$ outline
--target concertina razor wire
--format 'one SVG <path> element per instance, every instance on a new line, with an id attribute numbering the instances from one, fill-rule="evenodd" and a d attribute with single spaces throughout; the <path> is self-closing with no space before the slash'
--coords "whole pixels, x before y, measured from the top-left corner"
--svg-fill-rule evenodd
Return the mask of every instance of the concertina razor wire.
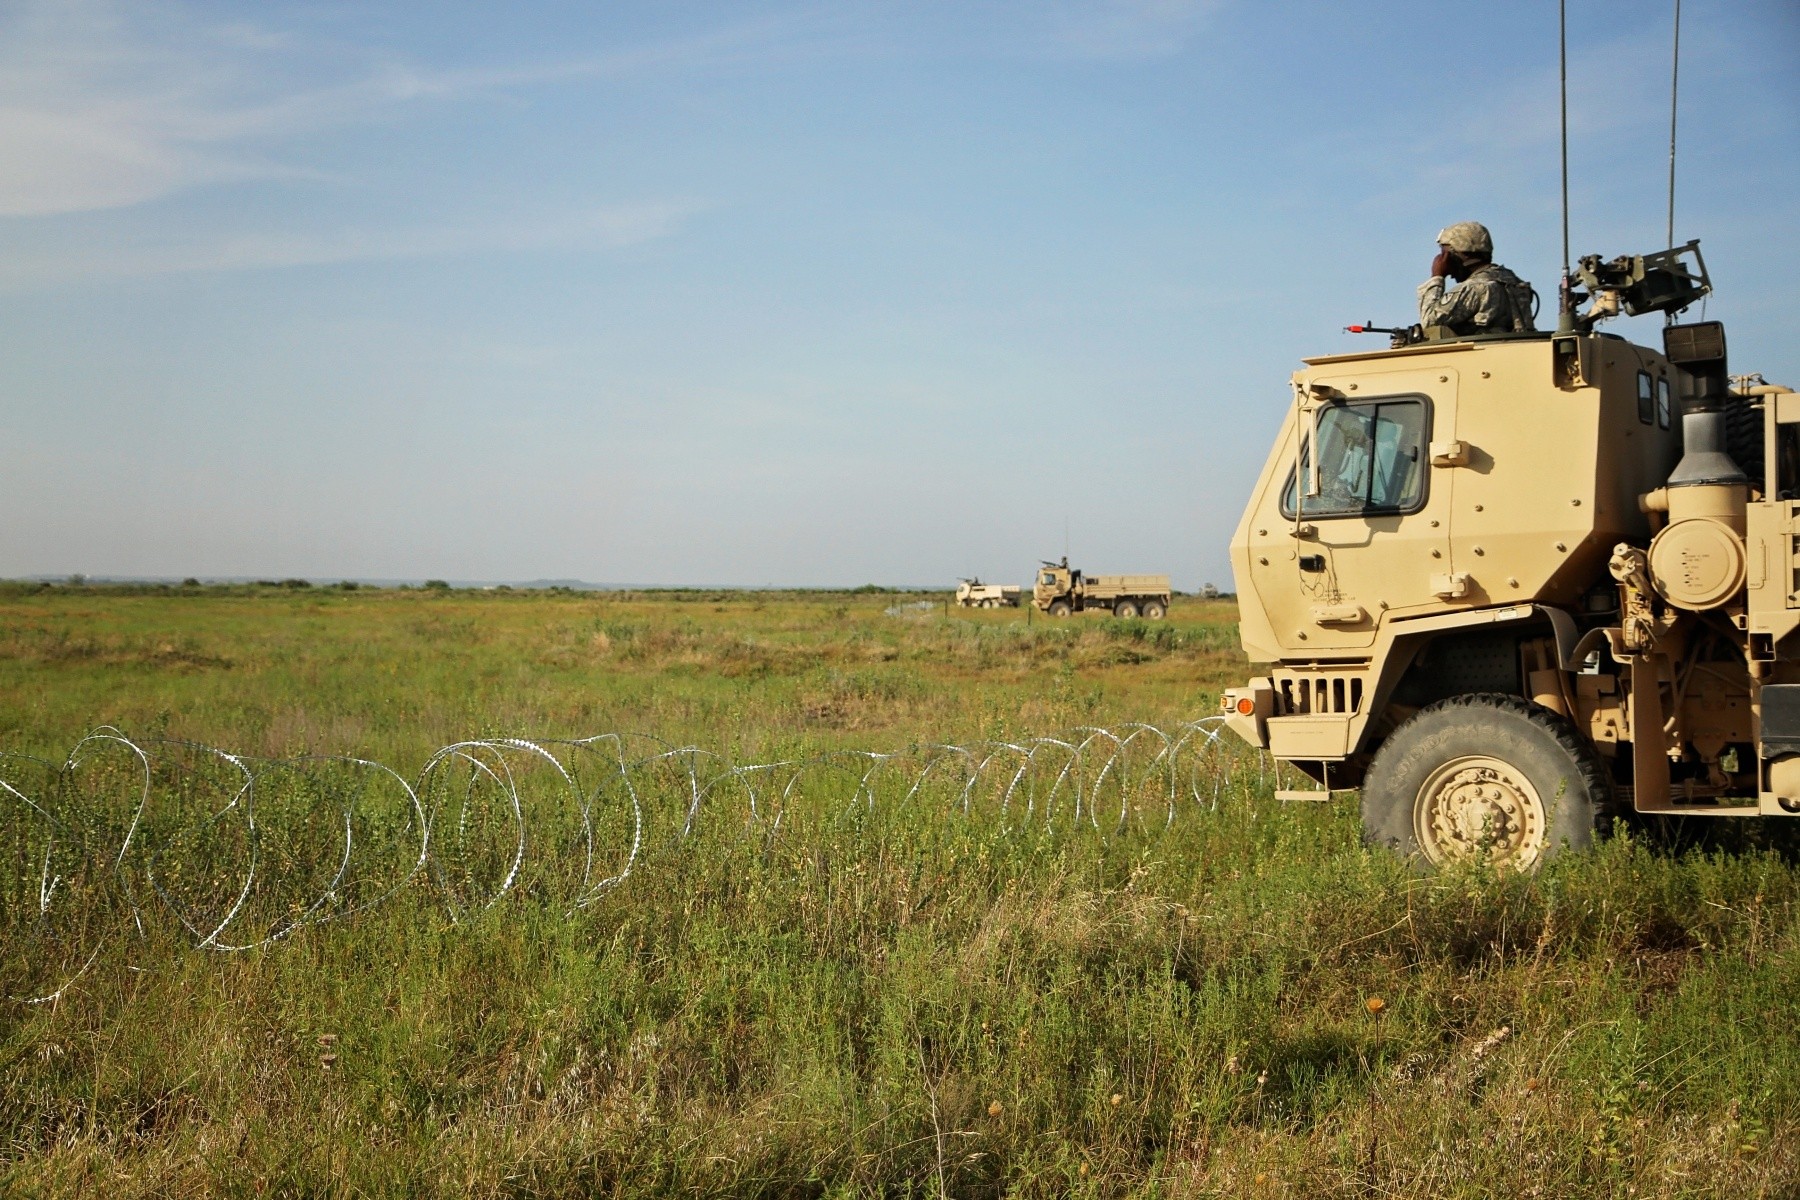
<path id="1" fill-rule="evenodd" d="M 695 746 L 677 746 L 644 734 L 607 734 L 581 739 L 484 738 L 453 743 L 432 753 L 412 782 L 381 762 L 349 756 L 254 758 L 182 740 L 134 740 L 108 726 L 91 732 L 60 763 L 0 751 L 0 830 L 8 866 L 0 933 L 14 950 L 0 966 L 0 996 L 29 1005 L 54 1001 L 91 967 L 110 938 L 147 935 L 157 922 L 197 949 L 233 953 L 267 947 L 302 930 L 375 909 L 410 886 L 429 886 L 450 923 L 466 922 L 517 891 L 546 896 L 571 911 L 587 907 L 626 882 L 655 838 L 683 843 L 709 822 L 775 837 L 802 799 L 809 811 L 842 821 L 885 810 L 927 809 L 1013 828 L 1081 830 L 1100 836 L 1166 830 L 1186 807 L 1214 810 L 1233 781 L 1266 783 L 1276 764 L 1225 734 L 1222 716 L 1163 729 L 1147 724 L 1079 727 L 1061 736 L 913 746 L 896 752 L 841 750 L 747 765 Z"/>

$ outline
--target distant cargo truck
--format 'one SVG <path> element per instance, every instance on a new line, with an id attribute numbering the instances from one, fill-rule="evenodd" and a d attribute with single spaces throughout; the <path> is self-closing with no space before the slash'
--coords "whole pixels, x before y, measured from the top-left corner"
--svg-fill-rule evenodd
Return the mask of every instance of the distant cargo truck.
<path id="1" fill-rule="evenodd" d="M 984 584 L 977 577 L 960 580 L 956 593 L 956 601 L 959 606 L 975 608 L 1019 607 L 1022 588 L 1018 585 L 1000 585 Z"/>
<path id="2" fill-rule="evenodd" d="M 1044 561 L 1034 583 L 1033 606 L 1055 617 L 1065 617 L 1081 611 L 1105 611 L 1119 617 L 1142 617 L 1156 621 L 1165 618 L 1171 595 L 1170 577 L 1166 575 L 1131 574 L 1127 575 L 1088 575 L 1070 567 L 1065 557 L 1061 562 Z"/>

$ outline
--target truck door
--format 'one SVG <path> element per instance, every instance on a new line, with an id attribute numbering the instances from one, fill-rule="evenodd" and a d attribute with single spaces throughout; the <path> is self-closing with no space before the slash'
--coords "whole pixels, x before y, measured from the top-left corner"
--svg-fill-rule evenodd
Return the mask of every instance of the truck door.
<path id="1" fill-rule="evenodd" d="M 1442 369 L 1398 371 L 1370 362 L 1372 370 L 1308 377 L 1301 391 L 1313 400 L 1300 410 L 1289 445 L 1295 457 L 1278 495 L 1265 496 L 1251 532 L 1250 567 L 1259 595 L 1267 601 L 1285 594 L 1290 602 L 1266 604 L 1279 639 L 1291 648 L 1325 653 L 1370 647 L 1380 622 L 1388 616 L 1440 608 L 1456 589 L 1449 553 L 1450 472 L 1432 471 L 1432 445 L 1453 439 L 1456 375 Z"/>

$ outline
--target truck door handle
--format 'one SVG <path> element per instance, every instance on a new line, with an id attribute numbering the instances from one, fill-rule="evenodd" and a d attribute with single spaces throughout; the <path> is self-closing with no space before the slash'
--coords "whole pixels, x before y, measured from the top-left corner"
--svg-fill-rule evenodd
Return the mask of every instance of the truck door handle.
<path id="1" fill-rule="evenodd" d="M 1320 554 L 1299 555 L 1298 562 L 1299 569 L 1304 572 L 1322 572 L 1325 568 L 1324 556 Z"/>
<path id="2" fill-rule="evenodd" d="M 1432 442 L 1430 446 L 1431 465 L 1442 467 L 1450 467 L 1467 466 L 1471 462 L 1472 456 L 1468 443 L 1461 440 Z"/>
<path id="3" fill-rule="evenodd" d="M 1431 575 L 1430 584 L 1433 595 L 1440 599 L 1449 600 L 1465 598 L 1469 594 L 1471 581 L 1470 576 L 1465 573 L 1441 573 Z"/>

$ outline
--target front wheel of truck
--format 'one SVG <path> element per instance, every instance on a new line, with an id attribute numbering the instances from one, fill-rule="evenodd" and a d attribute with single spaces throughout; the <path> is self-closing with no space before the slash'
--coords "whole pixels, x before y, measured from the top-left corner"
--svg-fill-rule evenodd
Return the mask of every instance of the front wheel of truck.
<path id="1" fill-rule="evenodd" d="M 1416 713 L 1391 733 L 1373 757 L 1362 786 L 1362 816 L 1366 841 L 1392 849 L 1433 869 L 1454 861 L 1477 858 L 1529 873 L 1563 849 L 1585 849 L 1607 830 L 1611 799 L 1608 776 L 1594 748 L 1561 716 L 1513 695 L 1478 693 L 1445 699 Z"/>

